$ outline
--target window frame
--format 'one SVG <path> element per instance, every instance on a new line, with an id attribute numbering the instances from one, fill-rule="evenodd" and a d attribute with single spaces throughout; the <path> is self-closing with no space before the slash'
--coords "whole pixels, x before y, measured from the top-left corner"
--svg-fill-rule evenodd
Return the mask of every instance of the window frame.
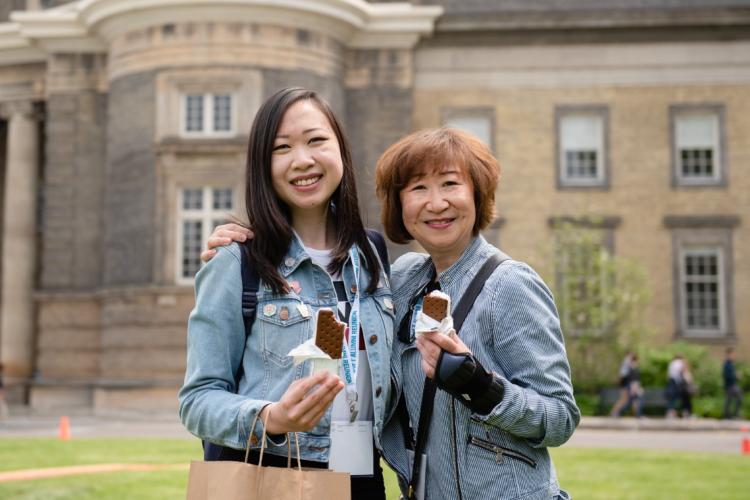
<path id="1" fill-rule="evenodd" d="M 674 308 L 675 339 L 707 342 L 732 343 L 735 339 L 735 321 L 733 276 L 734 270 L 733 247 L 733 229 L 739 225 L 740 217 L 731 215 L 721 215 L 717 216 L 664 216 L 664 225 L 672 231 L 673 302 Z M 719 329 L 687 328 L 687 299 L 684 287 L 685 279 L 684 257 L 691 249 L 717 249 L 720 254 L 719 263 L 719 309 Z"/>
<path id="2" fill-rule="evenodd" d="M 705 337 L 720 336 L 721 332 L 726 331 L 726 290 L 724 272 L 724 250 L 721 245 L 683 245 L 678 250 L 678 264 L 680 271 L 678 282 L 680 298 L 680 313 L 681 329 L 686 337 Z M 686 267 L 686 259 L 692 255 L 715 255 L 717 259 L 717 272 L 716 277 L 718 284 L 718 328 L 712 329 L 689 327 L 688 322 L 688 310 L 686 286 L 688 282 Z"/>
<path id="3" fill-rule="evenodd" d="M 725 108 L 724 104 L 708 103 L 701 104 L 674 104 L 669 107 L 671 135 L 671 179 L 672 187 L 683 188 L 724 187 L 728 185 L 728 161 L 726 148 L 725 125 Z M 681 115 L 693 115 L 702 114 L 712 115 L 716 117 L 717 127 L 714 148 L 714 155 L 717 159 L 714 164 L 714 175 L 710 177 L 693 178 L 682 176 L 681 156 L 678 147 L 677 126 Z"/>
<path id="4" fill-rule="evenodd" d="M 607 105 L 590 104 L 586 105 L 563 105 L 555 107 L 555 161 L 557 189 L 609 189 L 610 185 L 609 124 L 609 109 Z M 563 122 L 565 118 L 575 116 L 586 116 L 597 116 L 602 122 L 601 152 L 597 157 L 597 178 L 591 179 L 569 178 L 566 173 L 566 166 L 565 151 L 563 147 Z"/>
<path id="5" fill-rule="evenodd" d="M 177 187 L 176 233 L 177 231 L 175 254 L 175 284 L 180 285 L 193 285 L 194 277 L 183 277 L 184 237 L 184 221 L 202 221 L 201 236 L 201 249 L 214 229 L 216 220 L 220 218 L 226 219 L 228 214 L 237 209 L 237 192 L 234 186 L 226 185 L 207 185 L 201 186 L 183 185 Z M 227 189 L 231 192 L 232 200 L 232 209 L 213 209 L 214 191 L 218 189 Z M 183 204 L 185 191 L 192 189 L 201 189 L 202 209 L 184 209 Z"/>
<path id="6" fill-rule="evenodd" d="M 223 91 L 219 90 L 209 91 L 191 91 L 183 88 L 180 93 L 180 121 L 179 128 L 181 136 L 187 138 L 227 138 L 234 137 L 237 133 L 237 97 L 236 92 L 231 90 Z M 230 129 L 225 131 L 224 130 L 216 131 L 214 127 L 214 97 L 224 95 L 228 95 L 230 99 Z M 203 128 L 199 131 L 192 131 L 187 129 L 188 107 L 188 100 L 190 96 L 198 96 L 199 94 L 203 99 Z"/>

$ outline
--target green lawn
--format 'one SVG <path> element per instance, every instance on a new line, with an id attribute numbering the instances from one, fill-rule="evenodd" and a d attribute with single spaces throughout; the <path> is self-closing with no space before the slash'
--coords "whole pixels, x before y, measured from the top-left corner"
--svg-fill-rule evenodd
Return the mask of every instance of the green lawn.
<path id="1" fill-rule="evenodd" d="M 667 498 L 694 499 L 710 498 L 733 499 L 747 498 L 750 490 L 750 457 L 737 455 L 682 453 L 628 450 L 601 450 L 565 448 L 552 451 L 561 484 L 577 499 L 659 499 Z M 177 464 L 200 458 L 200 446 L 197 441 L 167 440 L 82 439 L 65 442 L 49 439 L 0 439 L 0 471 L 35 468 L 103 463 L 144 463 Z M 138 499 L 168 500 L 184 498 L 188 472 L 171 470 L 150 472 L 122 472 L 5 483 L 0 483 L 0 499 L 33 500 L 75 499 L 80 500 Z M 388 474 L 389 499 L 397 499 L 393 477 Z"/>

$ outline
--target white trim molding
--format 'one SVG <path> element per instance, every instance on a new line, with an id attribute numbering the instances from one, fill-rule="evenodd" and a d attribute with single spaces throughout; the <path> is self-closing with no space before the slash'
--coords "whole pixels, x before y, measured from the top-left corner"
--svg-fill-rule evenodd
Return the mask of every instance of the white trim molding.
<path id="1" fill-rule="evenodd" d="M 236 22 L 242 20 L 286 26 L 320 32 L 336 39 L 346 46 L 353 48 L 413 48 L 422 37 L 432 34 L 437 19 L 444 10 L 438 6 L 416 6 L 409 3 L 369 3 L 364 0 L 80 0 L 53 9 L 12 12 L 10 23 L 0 24 L 0 65 L 44 60 L 48 52 L 106 52 L 110 42 L 117 37 L 131 31 L 165 24 L 196 21 Z"/>

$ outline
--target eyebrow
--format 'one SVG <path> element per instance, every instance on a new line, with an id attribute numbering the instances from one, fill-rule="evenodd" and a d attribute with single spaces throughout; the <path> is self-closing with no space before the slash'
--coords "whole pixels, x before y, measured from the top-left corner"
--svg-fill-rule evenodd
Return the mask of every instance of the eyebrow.
<path id="1" fill-rule="evenodd" d="M 305 130 L 301 133 L 306 134 L 313 132 L 317 130 L 321 130 L 322 131 L 327 132 L 327 130 L 323 128 L 319 127 L 313 127 L 315 128 L 310 128 Z M 283 134 L 279 134 L 275 137 L 280 138 L 288 138 L 291 136 Z"/>

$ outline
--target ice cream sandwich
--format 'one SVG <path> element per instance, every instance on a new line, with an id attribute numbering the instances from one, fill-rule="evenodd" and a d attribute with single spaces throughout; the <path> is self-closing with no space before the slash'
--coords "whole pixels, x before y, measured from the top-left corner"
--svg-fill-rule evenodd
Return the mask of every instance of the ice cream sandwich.
<path id="1" fill-rule="evenodd" d="M 323 308 L 318 311 L 315 338 L 315 345 L 328 355 L 333 359 L 342 359 L 342 347 L 346 325 L 338 321 L 333 311 L 327 308 Z"/>

